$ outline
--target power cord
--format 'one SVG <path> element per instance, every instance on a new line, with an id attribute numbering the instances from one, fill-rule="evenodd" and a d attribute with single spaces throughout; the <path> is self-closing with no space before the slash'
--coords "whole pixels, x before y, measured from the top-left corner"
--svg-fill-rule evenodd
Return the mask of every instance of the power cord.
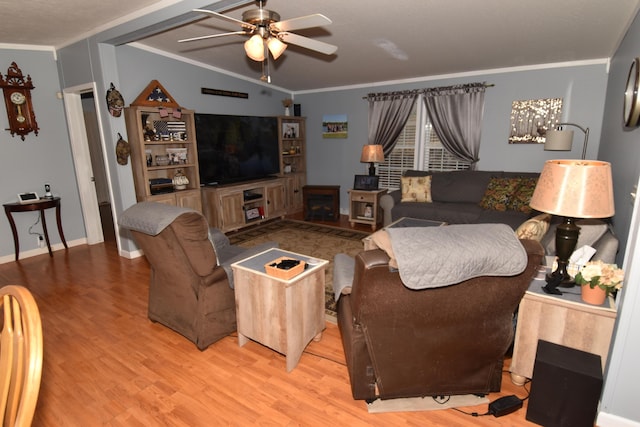
<path id="1" fill-rule="evenodd" d="M 501 397 L 489 403 L 487 412 L 483 413 L 473 412 L 467 412 L 457 408 L 450 408 L 467 415 L 475 417 L 491 415 L 495 417 L 500 417 L 514 412 L 522 407 L 524 402 L 529 399 L 530 391 L 527 387 L 531 380 L 527 378 L 522 386 L 527 393 L 527 394 L 524 398 L 520 398 L 515 395 L 510 395 Z M 443 399 L 444 397 L 440 395 L 439 399 Z M 439 403 L 435 396 L 434 400 Z M 442 402 L 446 404 L 446 401 Z"/>
<path id="2" fill-rule="evenodd" d="M 42 233 L 34 232 L 33 229 L 35 226 L 39 224 L 40 220 L 40 215 L 38 215 L 36 222 L 29 227 L 28 232 L 31 235 L 37 235 L 40 242 L 43 241 L 44 241 L 44 236 Z"/>

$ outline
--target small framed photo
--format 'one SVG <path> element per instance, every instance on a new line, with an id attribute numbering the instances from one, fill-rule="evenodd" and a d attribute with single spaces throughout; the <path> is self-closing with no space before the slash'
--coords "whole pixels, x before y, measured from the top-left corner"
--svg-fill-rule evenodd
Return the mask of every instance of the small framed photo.
<path id="1" fill-rule="evenodd" d="M 373 206 L 369 204 L 367 204 L 364 209 L 364 217 L 369 218 L 373 218 Z"/>
<path id="2" fill-rule="evenodd" d="M 166 152 L 169 158 L 169 164 L 175 165 L 178 164 L 186 164 L 188 156 L 187 152 L 187 148 L 166 148 Z"/>
<path id="3" fill-rule="evenodd" d="M 299 138 L 299 124 L 297 123 L 290 123 L 284 122 L 286 123 L 282 123 L 282 134 L 283 138 Z"/>
<path id="4" fill-rule="evenodd" d="M 245 212 L 246 220 L 251 220 L 256 219 L 260 217 L 260 212 L 258 208 L 250 208 L 252 209 L 247 209 Z"/>

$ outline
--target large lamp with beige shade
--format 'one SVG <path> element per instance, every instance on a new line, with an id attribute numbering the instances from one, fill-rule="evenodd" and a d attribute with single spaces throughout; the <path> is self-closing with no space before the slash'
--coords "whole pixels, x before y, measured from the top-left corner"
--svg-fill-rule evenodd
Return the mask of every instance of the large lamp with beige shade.
<path id="1" fill-rule="evenodd" d="M 384 156 L 383 149 L 382 145 L 376 144 L 371 145 L 364 145 L 363 148 L 360 161 L 363 163 L 369 163 L 369 176 L 375 176 L 376 172 L 374 163 L 379 163 L 384 161 Z"/>
<path id="2" fill-rule="evenodd" d="M 563 222 L 557 227 L 555 239 L 558 260 L 556 270 L 547 275 L 544 291 L 551 294 L 561 294 L 557 287 L 570 287 L 575 285 L 567 270 L 570 256 L 575 249 L 580 231 L 580 227 L 575 224 L 576 218 L 606 218 L 611 217 L 615 214 L 611 168 L 610 163 L 601 161 L 573 160 L 550 160 L 545 163 L 530 203 L 531 207 L 536 210 L 564 217 Z"/>

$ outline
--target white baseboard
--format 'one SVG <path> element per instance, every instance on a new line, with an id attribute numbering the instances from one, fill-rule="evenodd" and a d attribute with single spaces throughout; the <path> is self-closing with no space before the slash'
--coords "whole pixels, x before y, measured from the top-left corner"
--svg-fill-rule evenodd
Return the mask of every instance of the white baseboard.
<path id="1" fill-rule="evenodd" d="M 48 250 L 45 244 L 45 246 L 41 248 L 37 248 L 25 251 L 20 251 L 19 256 L 20 260 L 48 253 Z M 87 240 L 85 237 L 71 241 L 67 241 L 68 248 L 72 247 L 87 244 Z M 0 264 L 2 264 L 15 261 L 15 253 L 14 253 L 0 257 Z M 63 243 L 58 243 L 51 245 L 52 252 L 54 252 L 65 249 Z"/>
<path id="2" fill-rule="evenodd" d="M 122 257 L 129 259 L 134 259 L 143 256 L 144 254 L 141 250 L 127 251 L 120 249 L 118 254 Z"/>
<path id="3" fill-rule="evenodd" d="M 620 417 L 619 416 L 603 412 L 599 412 L 597 419 L 597 426 L 602 427 L 640 427 L 640 422 Z"/>

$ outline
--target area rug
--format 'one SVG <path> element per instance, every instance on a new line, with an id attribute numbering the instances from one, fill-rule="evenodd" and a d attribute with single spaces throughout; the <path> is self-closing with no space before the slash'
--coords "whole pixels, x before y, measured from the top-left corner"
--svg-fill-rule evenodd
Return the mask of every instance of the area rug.
<path id="1" fill-rule="evenodd" d="M 459 395 L 457 396 L 449 396 L 442 398 L 424 397 L 391 399 L 383 400 L 378 399 L 368 404 L 367 409 L 369 413 L 402 412 L 422 411 L 437 410 L 473 406 L 490 403 L 486 397 L 481 397 L 474 395 Z"/>
<path id="2" fill-rule="evenodd" d="M 354 256 L 363 250 L 363 238 L 370 234 L 365 232 L 293 220 L 278 220 L 256 226 L 246 230 L 228 234 L 231 243 L 244 247 L 249 247 L 269 241 L 276 241 L 281 249 L 290 251 L 327 260 L 329 264 L 326 269 L 325 280 L 325 309 L 328 316 L 335 318 L 336 312 L 336 304 L 332 288 L 333 266 L 333 258 L 338 253 L 344 253 Z"/>

